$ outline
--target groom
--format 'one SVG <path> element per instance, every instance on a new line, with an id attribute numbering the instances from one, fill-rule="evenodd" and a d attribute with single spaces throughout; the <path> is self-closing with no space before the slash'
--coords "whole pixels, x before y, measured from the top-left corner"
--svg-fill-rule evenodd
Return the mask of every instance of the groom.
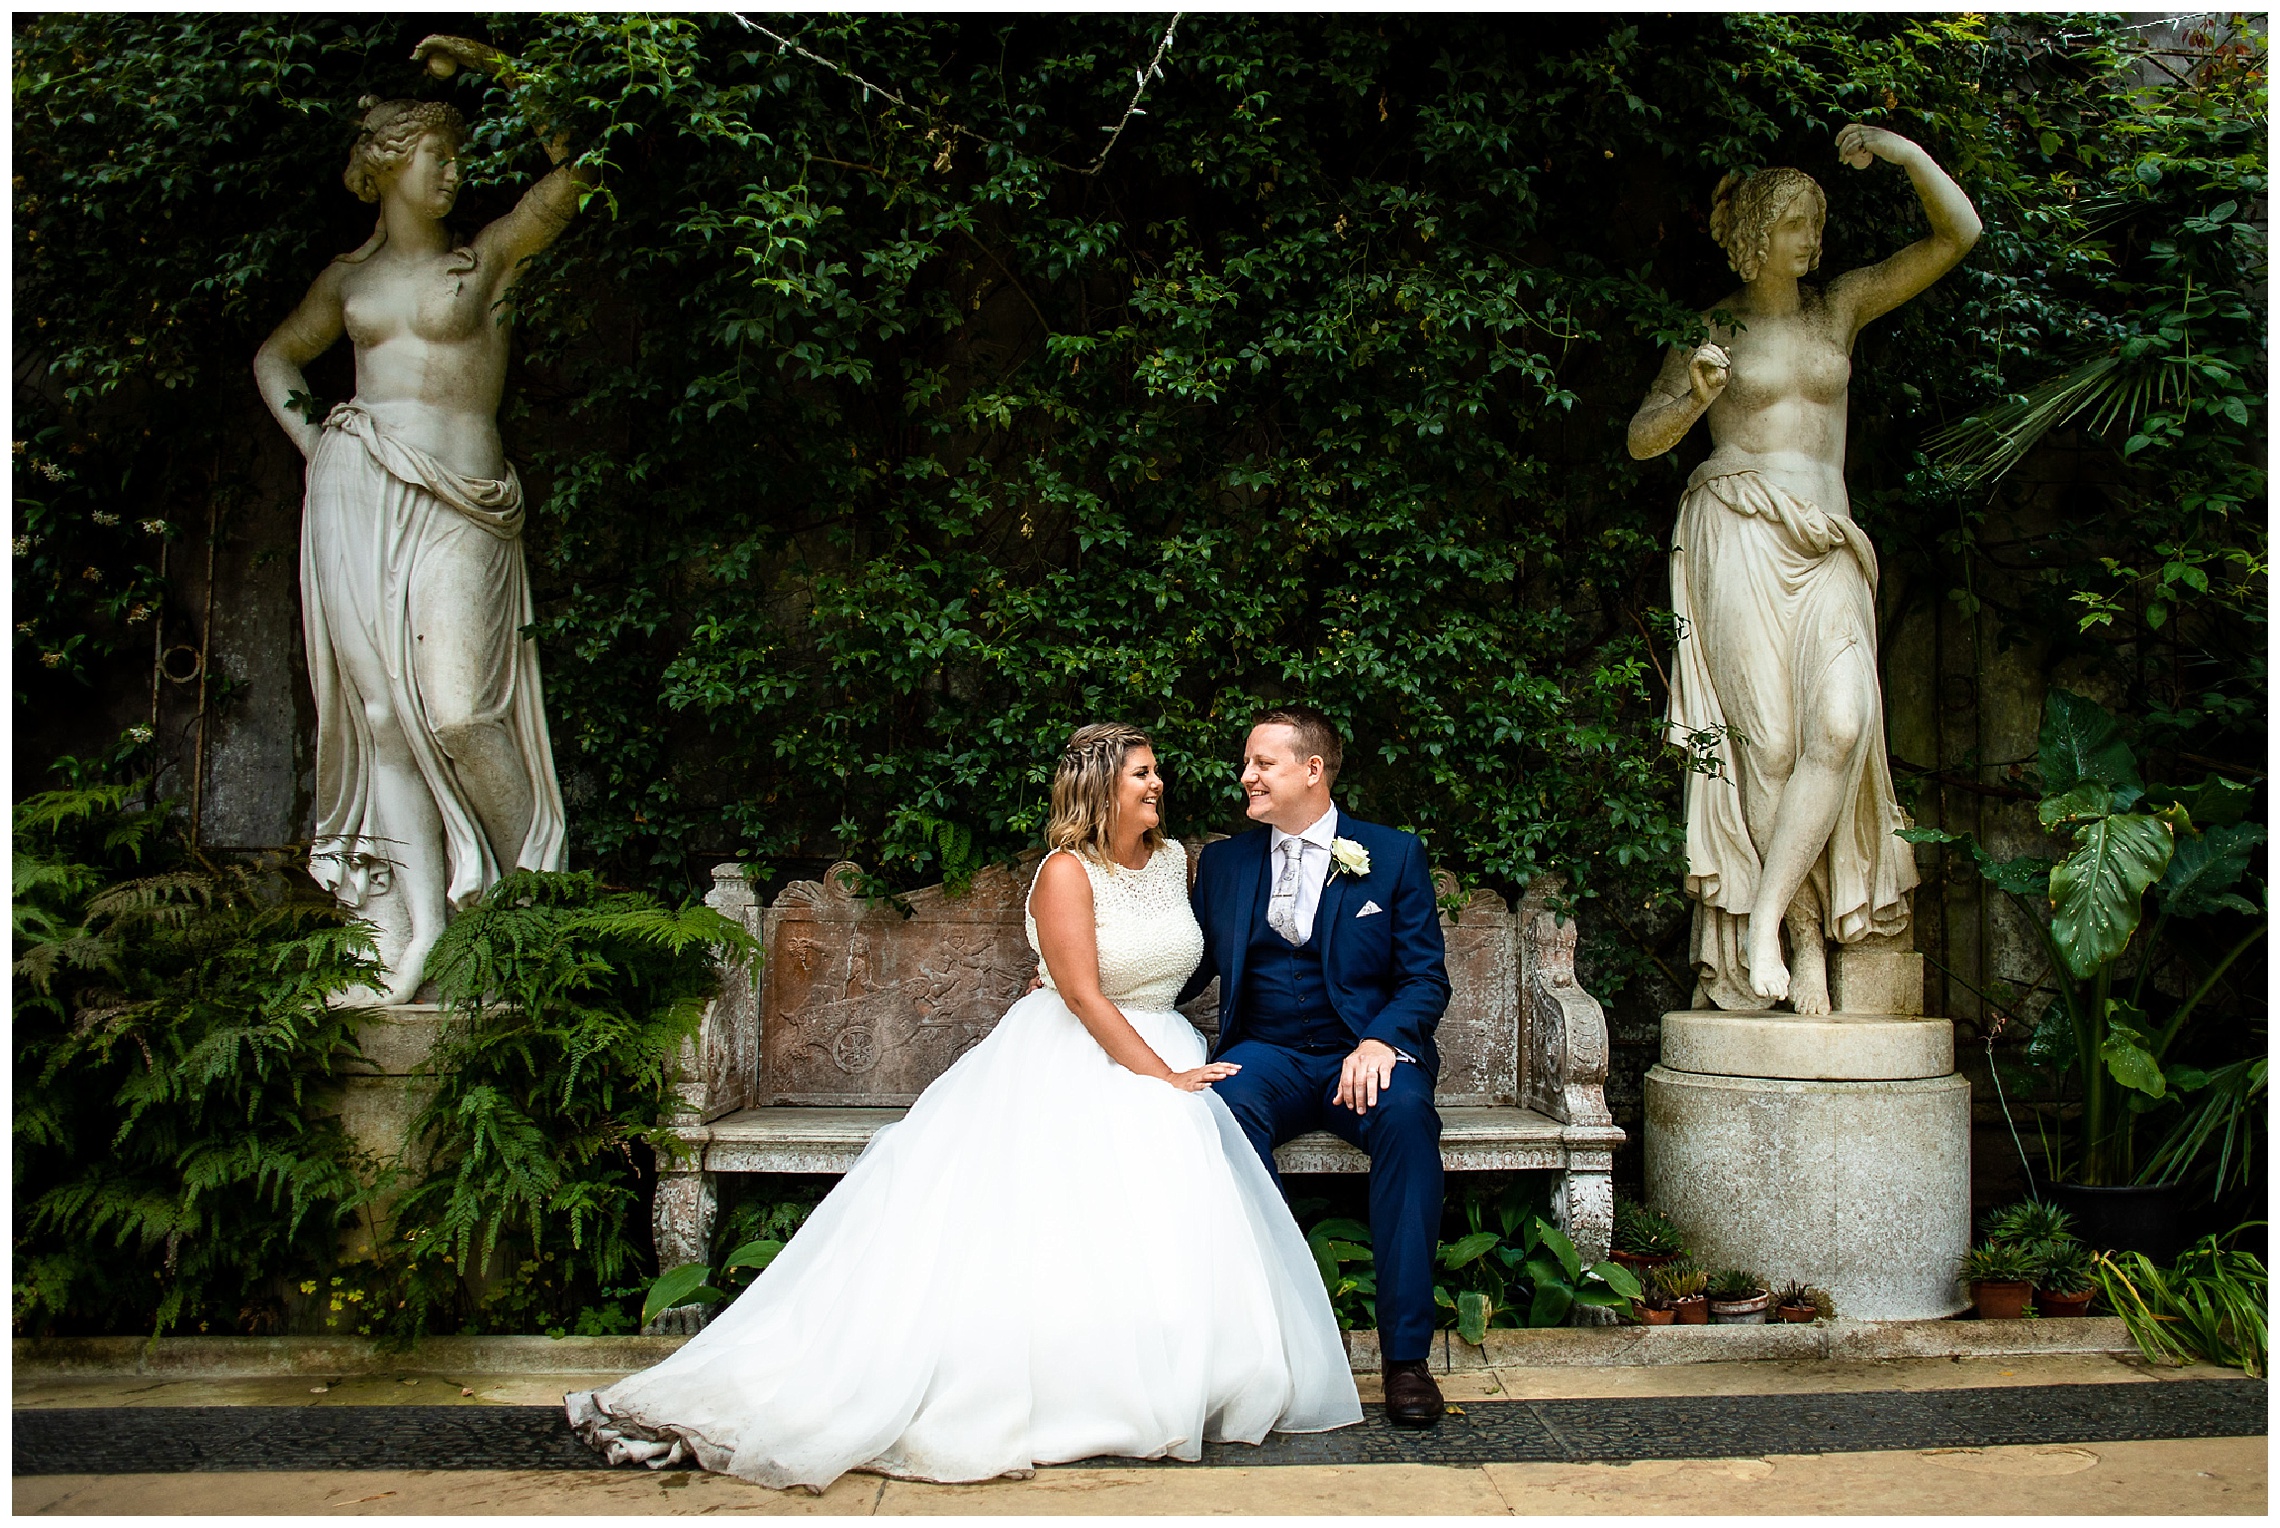
<path id="1" fill-rule="evenodd" d="M 1339 814 L 1330 795 L 1343 756 L 1340 735 L 1321 712 L 1295 704 L 1261 712 L 1249 732 L 1241 778 L 1249 815 L 1262 828 L 1206 846 L 1201 855 L 1191 903 L 1207 943 L 1203 961 L 1180 998 L 1185 1003 L 1219 978 L 1220 1041 L 1212 1060 L 1238 1063 L 1243 1070 L 1214 1085 L 1273 1176 L 1275 1146 L 1322 1127 L 1368 1153 L 1378 1321 L 1388 1416 L 1396 1424 L 1429 1428 L 1445 1409 L 1426 1362 L 1435 1325 L 1433 1261 L 1442 1215 L 1441 1123 L 1432 1099 L 1439 1058 L 1431 1036 L 1451 996 L 1437 907 L 1419 838 Z"/>

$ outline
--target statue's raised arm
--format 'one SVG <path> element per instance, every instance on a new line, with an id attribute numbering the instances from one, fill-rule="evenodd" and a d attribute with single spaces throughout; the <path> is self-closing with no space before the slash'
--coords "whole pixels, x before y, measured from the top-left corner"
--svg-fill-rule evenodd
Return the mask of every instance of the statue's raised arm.
<path id="1" fill-rule="evenodd" d="M 1883 261 L 1845 273 L 1829 286 L 1828 301 L 1846 320 L 1854 337 L 1869 323 L 1927 289 L 1964 259 L 1982 234 L 1982 222 L 1966 194 L 1919 145 L 1890 131 L 1853 123 L 1842 130 L 1836 139 L 1840 160 L 1862 170 L 1879 159 L 1902 167 L 1908 174 L 1932 229 L 1929 234 Z"/>
<path id="2" fill-rule="evenodd" d="M 556 168 L 471 242 L 458 243 L 444 224 L 456 202 L 464 121 L 449 103 L 368 99 L 342 180 L 380 212 L 372 239 L 327 267 L 254 358 L 255 379 L 270 410 L 307 459 L 302 561 L 304 629 L 318 723 L 312 876 L 374 924 L 386 982 L 357 1000 L 410 1001 L 451 906 L 463 906 L 512 868 L 559 869 L 564 861 L 564 809 L 551 758 L 535 644 L 521 634 L 533 616 L 522 545 L 523 494 L 495 426 L 508 362 L 509 316 L 500 301 L 528 257 L 556 239 L 575 213 L 588 176 L 569 165 L 562 136 L 539 129 Z M 356 396 L 316 419 L 302 368 L 346 334 L 355 348 Z M 512 66 L 497 50 L 459 37 L 428 37 L 413 54 L 441 77 L 467 66 L 503 76 Z"/>
<path id="3" fill-rule="evenodd" d="M 1686 776 L 1687 888 L 1695 903 L 1696 1005 L 1755 1010 L 1787 998 L 1797 1013 L 1828 1013 L 1825 944 L 1905 932 L 1916 873 L 1891 785 L 1876 669 L 1875 550 L 1850 516 L 1845 474 L 1850 351 L 1862 326 L 1928 287 L 1969 253 L 1981 226 L 1965 193 L 1912 141 L 1856 123 L 1838 134 L 1838 157 L 1858 169 L 1881 159 L 1907 169 L 1932 228 L 1929 235 L 1877 264 L 1844 274 L 1821 293 L 1803 282 L 1819 264 L 1827 200 L 1812 178 L 1787 167 L 1728 177 L 1718 186 L 1709 223 L 1744 285 L 1715 306 L 1704 344 L 1671 349 L 1628 429 L 1630 454 L 1643 460 L 1672 450 L 1700 418 L 1708 421 L 1714 450 L 1689 478 L 1674 536 L 1671 600 L 1681 628 L 1670 693 L 1669 740 L 1711 754 L 1718 768 Z"/>
<path id="4" fill-rule="evenodd" d="M 564 162 L 570 158 L 567 136 L 541 123 L 534 127 L 556 169 L 528 190 L 514 209 L 484 228 L 473 243 L 479 269 L 495 272 L 494 299 L 513 283 L 526 260 L 555 241 L 579 209 L 583 193 L 596 183 L 590 170 Z M 413 50 L 413 57 L 426 63 L 430 73 L 444 79 L 463 67 L 512 83 L 514 71 L 511 60 L 492 46 L 456 36 L 436 34 L 424 38 Z"/>

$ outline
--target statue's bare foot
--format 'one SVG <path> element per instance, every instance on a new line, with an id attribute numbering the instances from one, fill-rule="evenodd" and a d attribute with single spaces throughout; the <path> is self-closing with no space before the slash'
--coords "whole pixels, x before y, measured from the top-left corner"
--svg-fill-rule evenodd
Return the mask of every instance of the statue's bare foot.
<path id="1" fill-rule="evenodd" d="M 1820 950 L 1796 951 L 1789 984 L 1789 996 L 1794 1012 L 1802 1016 L 1823 1016 L 1831 1013 L 1831 1003 L 1827 981 L 1825 954 Z"/>
<path id="2" fill-rule="evenodd" d="M 437 941 L 439 931 L 417 930 L 400 957 L 390 965 L 387 1003 L 392 1005 L 413 1003 L 425 977 L 425 968 L 428 957 Z"/>
<path id="3" fill-rule="evenodd" d="M 1750 984 L 1755 995 L 1769 1006 L 1788 997 L 1790 990 L 1790 973 L 1781 953 L 1779 919 L 1753 918 L 1748 945 Z"/>
<path id="4" fill-rule="evenodd" d="M 337 1007 L 374 1007 L 412 1004 L 423 981 L 426 960 L 436 941 L 434 933 L 416 933 L 398 949 L 390 949 L 394 942 L 383 935 L 380 941 L 384 981 L 377 985 L 360 983 L 344 990 L 331 1004 Z"/>
<path id="5" fill-rule="evenodd" d="M 1786 920 L 1790 936 L 1790 1000 L 1793 1011 L 1800 1016 L 1822 1016 L 1831 1012 L 1831 1004 L 1827 976 L 1826 945 L 1817 916 L 1811 913 L 1800 915 L 1793 910 L 1792 916 Z"/>

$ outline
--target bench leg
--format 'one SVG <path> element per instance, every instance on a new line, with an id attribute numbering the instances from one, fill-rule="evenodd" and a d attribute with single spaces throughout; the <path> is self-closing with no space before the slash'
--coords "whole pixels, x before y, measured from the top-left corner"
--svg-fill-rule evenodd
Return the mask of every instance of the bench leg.
<path id="1" fill-rule="evenodd" d="M 685 1264 L 707 1262 L 718 1205 L 715 1175 L 699 1170 L 667 1172 L 659 1179 L 653 1211 L 653 1230 L 660 1274 Z M 712 1309 L 699 1303 L 667 1310 L 642 1329 L 645 1335 L 695 1335 L 708 1321 Z"/>
<path id="2" fill-rule="evenodd" d="M 1612 1242 L 1613 1194 L 1610 1162 L 1606 1167 L 1572 1168 L 1562 1175 L 1557 1200 L 1557 1219 L 1587 1268 L 1607 1258 Z M 1609 1325 L 1618 1322 L 1614 1312 L 1596 1307 L 1577 1306 L 1571 1319 L 1578 1325 Z"/>

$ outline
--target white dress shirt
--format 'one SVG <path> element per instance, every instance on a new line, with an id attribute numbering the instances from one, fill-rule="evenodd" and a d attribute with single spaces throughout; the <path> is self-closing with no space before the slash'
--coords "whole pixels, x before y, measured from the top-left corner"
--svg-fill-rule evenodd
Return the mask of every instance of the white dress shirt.
<path id="1" fill-rule="evenodd" d="M 1332 845 L 1338 821 L 1338 811 L 1333 805 L 1318 821 L 1295 835 L 1272 826 L 1267 871 L 1266 893 L 1270 900 L 1284 870 L 1284 844 L 1295 839 L 1299 844 L 1300 871 L 1296 888 L 1294 919 L 1302 944 L 1311 938 L 1323 888 L 1330 874 Z"/>

